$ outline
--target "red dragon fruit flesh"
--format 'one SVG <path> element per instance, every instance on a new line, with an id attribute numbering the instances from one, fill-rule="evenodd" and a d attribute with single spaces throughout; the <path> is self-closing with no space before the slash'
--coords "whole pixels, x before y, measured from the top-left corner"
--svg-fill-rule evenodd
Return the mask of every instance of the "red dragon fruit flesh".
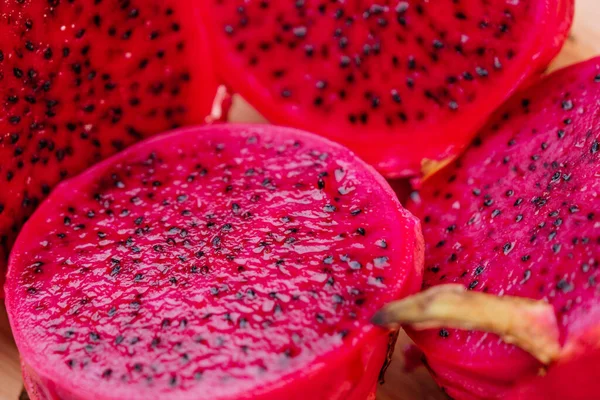
<path id="1" fill-rule="evenodd" d="M 374 320 L 384 325 L 396 321 L 415 324 L 410 334 L 425 355 L 426 363 L 436 380 L 452 398 L 459 400 L 484 399 L 558 399 L 585 400 L 598 398 L 600 389 L 600 302 L 599 270 L 600 262 L 600 57 L 552 74 L 538 84 L 515 97 L 499 110 L 467 152 L 442 172 L 426 181 L 420 193 L 412 195 L 409 209 L 422 219 L 426 251 L 423 293 L 406 301 L 390 304 Z"/>
<path id="2" fill-rule="evenodd" d="M 373 398 L 374 387 L 388 350 L 390 332 L 372 325 L 369 318 L 386 303 L 416 292 L 421 286 L 423 254 L 419 222 L 403 208 L 384 179 L 345 148 L 320 137 L 287 128 L 262 125 L 217 125 L 183 130 L 140 143 L 60 184 L 26 223 L 11 253 L 6 286 L 6 304 L 15 339 L 21 354 L 27 389 L 33 399 L 360 399 Z"/>
<path id="3" fill-rule="evenodd" d="M 185 0 L 1 0 L 0 5 L 0 188 L 0 288 L 3 280 L 9 252 L 21 226 L 57 183 L 67 177 L 76 175 L 89 166 L 147 136 L 179 126 L 202 123 L 210 109 L 217 85 L 212 70 L 204 33 L 197 21 L 195 1 Z"/>
<path id="4" fill-rule="evenodd" d="M 273 123 L 293 126 L 321 134 L 347 146 L 388 177 L 427 175 L 452 159 L 468 144 L 492 113 L 518 87 L 529 81 L 543 70 L 561 47 L 572 21 L 574 0 L 383 0 L 379 1 L 337 0 L 205 0 L 202 4 L 219 72 L 223 81 Z"/>

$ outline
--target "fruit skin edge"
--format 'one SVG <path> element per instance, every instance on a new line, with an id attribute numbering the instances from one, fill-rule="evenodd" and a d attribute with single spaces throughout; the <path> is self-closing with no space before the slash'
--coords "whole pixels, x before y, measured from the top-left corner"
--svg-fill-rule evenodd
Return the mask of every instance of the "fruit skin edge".
<path id="1" fill-rule="evenodd" d="M 369 396 L 370 399 L 372 395 L 373 396 L 375 395 L 371 393 Z M 443 167 L 438 167 L 441 168 Z M 437 169 L 439 168 L 434 168 Z"/>
<path id="2" fill-rule="evenodd" d="M 397 337 L 397 331 L 391 333 L 386 330 L 369 325 L 362 328 L 365 332 L 359 347 L 354 347 L 339 357 L 336 364 L 346 366 L 341 378 L 332 384 L 331 376 L 339 377 L 340 371 L 331 363 L 324 362 L 329 354 L 319 356 L 320 362 L 315 367 L 314 375 L 306 374 L 294 378 L 290 377 L 278 387 L 271 386 L 268 392 L 262 393 L 258 391 L 255 395 L 260 398 L 275 399 L 284 394 L 289 399 L 305 399 L 304 395 L 300 394 L 305 387 L 298 390 L 296 395 L 290 397 L 288 392 L 290 388 L 282 387 L 286 384 L 296 388 L 307 381 L 318 388 L 310 390 L 328 394 L 324 398 L 331 399 L 365 400 L 365 398 L 374 399 L 377 387 L 377 381 L 393 349 L 392 345 Z M 411 247 L 406 252 L 407 259 L 406 263 L 410 273 L 403 282 L 402 290 L 404 294 L 417 292 L 422 278 L 423 251 L 424 247 L 419 221 L 400 205 L 392 188 L 385 179 L 369 165 L 356 157 L 356 162 L 372 175 L 373 182 L 380 185 L 382 190 L 394 200 L 398 208 L 397 212 L 405 217 L 407 231 L 414 231 L 414 243 L 408 240 L 406 246 Z M 61 385 L 62 381 L 52 380 L 37 372 L 21 358 L 21 367 L 25 386 L 32 400 L 44 400 L 51 399 L 62 400 L 74 398 L 81 399 L 81 396 L 75 397 L 73 393 Z M 97 164 L 98 168 L 110 165 L 113 159 L 119 159 L 119 153 Z M 348 389 L 349 384 L 352 391 L 350 397 L 336 392 L 335 388 Z M 169 132 L 167 135 L 177 132 L 193 131 L 200 127 L 188 127 Z M 292 128 L 283 128 L 306 135 L 307 140 L 316 135 L 302 132 Z M 325 138 L 318 137 L 320 141 L 339 147 L 341 146 Z M 146 140 L 146 142 L 160 141 L 164 134 Z M 254 126 L 252 125 L 236 124 L 240 128 Z M 80 175 L 92 175 L 89 170 Z M 95 399 L 105 398 L 90 394 Z M 206 126 L 200 129 L 211 130 Z M 254 395 L 247 398 L 254 399 Z"/>
<path id="3" fill-rule="evenodd" d="M 380 374 L 381 366 L 385 364 L 387 353 L 383 354 L 381 350 L 383 346 L 389 350 L 389 340 L 387 335 L 378 339 L 378 343 L 374 346 L 364 346 L 352 364 L 364 366 L 364 371 L 358 369 L 350 374 L 352 378 L 358 374 L 363 375 L 360 383 L 354 386 L 350 396 L 342 398 L 340 394 L 331 393 L 327 399 L 352 400 L 376 400 L 377 380 Z M 26 399 L 33 400 L 62 400 L 78 399 L 82 397 L 74 397 L 72 393 L 59 386 L 54 382 L 39 375 L 21 358 L 21 368 L 24 388 L 23 394 L 27 395 Z M 330 374 L 320 373 L 319 386 L 326 390 L 338 387 L 352 385 L 352 379 L 340 380 L 335 381 L 331 378 L 337 376 L 337 371 L 330 371 Z M 285 395 L 286 400 L 305 400 L 303 393 L 306 387 L 295 388 L 294 394 L 289 394 L 289 388 L 278 394 Z M 89 398 L 100 400 L 100 398 L 91 393 Z M 280 398 L 276 395 L 269 399 L 276 400 Z M 369 382 L 375 378 L 375 382 L 372 386 Z"/>
<path id="4" fill-rule="evenodd" d="M 505 79 L 496 86 L 501 87 L 508 82 L 513 81 L 513 88 L 503 94 L 497 89 L 486 95 L 492 97 L 496 106 L 490 110 L 488 114 L 464 115 L 452 124 L 461 126 L 467 121 L 477 120 L 470 132 L 462 132 L 459 137 L 463 140 L 437 145 L 434 153 L 423 154 L 421 159 L 411 159 L 409 163 L 404 158 L 388 152 L 383 160 L 368 154 L 361 154 L 360 157 L 370 164 L 388 179 L 412 178 L 417 188 L 424 179 L 462 154 L 476 134 L 486 123 L 497 108 L 514 95 L 536 82 L 540 80 L 551 61 L 558 54 L 567 38 L 569 30 L 573 22 L 575 0 L 546 0 L 539 4 L 540 13 L 544 12 L 549 18 L 544 19 L 543 29 L 532 39 L 529 50 L 536 49 L 529 59 L 523 59 L 520 65 L 523 72 L 512 79 Z M 211 16 L 212 6 L 206 0 L 199 9 L 199 17 L 205 20 L 220 79 L 227 87 L 230 97 L 244 97 L 243 101 L 252 105 L 252 122 L 273 121 L 277 124 L 286 125 L 288 120 L 295 119 L 293 127 L 312 132 L 318 132 L 315 126 L 310 124 L 305 118 L 298 118 L 298 110 L 280 109 L 272 106 L 274 100 L 267 89 L 253 76 L 245 80 L 237 70 L 235 63 L 228 62 L 226 52 L 220 51 L 218 45 L 220 38 L 216 32 L 220 32 Z M 367 148 L 373 139 L 366 138 L 347 140 L 345 134 L 329 138 L 353 150 Z M 451 127 L 441 126 L 436 135 L 437 139 L 457 134 Z"/>

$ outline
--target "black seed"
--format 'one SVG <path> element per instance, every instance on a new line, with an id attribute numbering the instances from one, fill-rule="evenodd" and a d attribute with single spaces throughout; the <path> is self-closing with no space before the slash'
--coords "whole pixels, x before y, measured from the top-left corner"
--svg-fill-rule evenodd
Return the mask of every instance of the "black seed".
<path id="1" fill-rule="evenodd" d="M 378 97 L 374 96 L 371 99 L 371 107 L 374 109 L 379 107 L 380 103 L 380 99 Z"/>
<path id="2" fill-rule="evenodd" d="M 110 273 L 110 276 L 113 277 L 119 274 L 120 270 L 121 270 L 121 266 L 119 265 L 117 265 L 113 267 Z"/>
<path id="3" fill-rule="evenodd" d="M 306 36 L 307 32 L 307 28 L 303 26 L 300 26 L 293 29 L 293 33 L 296 37 L 300 38 L 304 38 Z"/>
<path id="4" fill-rule="evenodd" d="M 351 61 L 350 57 L 343 55 L 340 59 L 340 67 L 345 68 L 349 66 Z"/>
<path id="5" fill-rule="evenodd" d="M 306 56 L 311 57 L 314 53 L 314 47 L 311 45 L 305 45 L 304 49 Z"/>
<path id="6" fill-rule="evenodd" d="M 386 266 L 389 260 L 389 257 L 385 256 L 382 256 L 374 258 L 374 263 L 375 267 L 381 267 Z"/>
<path id="7" fill-rule="evenodd" d="M 381 248 L 387 248 L 387 243 L 385 239 L 381 239 L 376 242 L 376 245 Z"/>
<path id="8" fill-rule="evenodd" d="M 48 60 L 52 58 L 53 54 L 52 50 L 51 48 L 47 48 L 44 52 L 44 58 Z"/>
<path id="9" fill-rule="evenodd" d="M 362 264 L 357 261 L 351 261 L 350 260 L 349 265 L 352 270 L 358 270 L 362 268 Z"/>
<path id="10" fill-rule="evenodd" d="M 323 207 L 323 211 L 326 212 L 331 213 L 336 211 L 337 209 L 334 205 L 328 204 Z"/>
<path id="11" fill-rule="evenodd" d="M 587 219 L 591 221 L 594 219 L 595 214 L 594 213 L 590 213 L 587 215 Z"/>
<path id="12" fill-rule="evenodd" d="M 522 281 L 521 280 L 520 284 L 524 284 L 525 283 L 530 279 L 531 275 L 531 269 L 530 271 L 529 269 L 524 271 L 524 275 Z"/>
<path id="13" fill-rule="evenodd" d="M 338 44 L 341 50 L 347 47 L 348 43 L 348 38 L 346 37 L 341 37 Z"/>
<path id="14" fill-rule="evenodd" d="M 569 283 L 564 279 L 562 279 L 557 283 L 556 287 L 557 289 L 562 291 L 563 293 L 567 293 L 573 290 L 573 285 Z"/>

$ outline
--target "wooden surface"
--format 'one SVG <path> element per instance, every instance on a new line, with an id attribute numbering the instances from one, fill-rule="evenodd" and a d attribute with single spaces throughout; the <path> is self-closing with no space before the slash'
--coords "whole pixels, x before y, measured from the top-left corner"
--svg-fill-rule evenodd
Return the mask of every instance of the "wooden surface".
<path id="1" fill-rule="evenodd" d="M 21 389 L 20 372 L 17 352 L 11 337 L 5 311 L 2 304 L 0 307 L 0 400 L 16 400 Z"/>
<path id="2" fill-rule="evenodd" d="M 411 372 L 405 372 L 402 353 L 408 344 L 408 340 L 405 336 L 401 336 L 396 349 L 395 359 L 386 376 L 386 384 L 379 389 L 378 400 L 436 400 L 445 398 L 435 386 L 422 366 Z M 575 24 L 571 36 L 562 52 L 553 65 L 552 69 L 558 68 L 579 61 L 587 59 L 595 55 L 600 55 L 600 0 L 577 0 Z M 5 312 L 0 304 L 0 400 L 16 400 L 22 388 L 18 360 L 18 355 L 11 338 Z M 236 102 L 235 106 L 237 111 L 235 120 L 239 121 L 260 118 L 245 107 L 242 102 Z"/>

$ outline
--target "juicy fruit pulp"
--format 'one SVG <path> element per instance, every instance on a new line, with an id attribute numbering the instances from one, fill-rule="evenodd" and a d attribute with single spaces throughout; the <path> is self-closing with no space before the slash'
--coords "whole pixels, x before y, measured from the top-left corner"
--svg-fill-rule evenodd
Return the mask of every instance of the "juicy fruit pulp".
<path id="1" fill-rule="evenodd" d="M 336 1 L 306 0 L 292 1 L 244 0 L 210 0 L 203 3 L 206 23 L 210 30 L 216 59 L 222 79 L 272 122 L 303 128 L 326 136 L 349 147 L 388 177 L 413 175 L 428 174 L 466 146 L 491 113 L 521 84 L 546 66 L 561 46 L 572 20 L 573 0 L 485 0 Z"/>
<path id="2" fill-rule="evenodd" d="M 459 283 L 470 290 L 500 295 L 518 296 L 547 301 L 555 313 L 562 349 L 557 363 L 549 366 L 548 374 L 554 382 L 561 375 L 553 372 L 558 367 L 572 375 L 572 365 L 593 348 L 597 348 L 600 305 L 597 282 L 600 257 L 600 225 L 598 218 L 600 187 L 600 133 L 597 122 L 600 92 L 600 58 L 555 73 L 529 90 L 517 96 L 501 109 L 468 151 L 450 167 L 427 182 L 419 195 L 412 195 L 411 209 L 422 219 L 426 243 L 425 288 L 448 283 Z M 533 357 L 489 333 L 443 329 L 413 332 L 412 336 L 423 351 L 436 380 L 456 399 L 499 398 L 506 394 L 511 387 L 537 375 L 541 366 Z M 580 368 L 577 373 L 597 381 L 600 376 L 592 369 Z M 577 388 L 592 398 L 598 386 Z M 562 383 L 567 387 L 572 386 L 564 374 Z"/>
<path id="3" fill-rule="evenodd" d="M 87 167 L 141 139 L 155 133 L 183 125 L 201 123 L 209 112 L 216 88 L 203 32 L 195 19 L 195 8 L 190 1 L 126 0 L 78 0 L 66 1 L 24 0 L 8 0 L 0 2 L 0 161 L 0 286 L 3 280 L 8 254 L 20 227 L 60 180 L 77 174 Z"/>
<path id="4" fill-rule="evenodd" d="M 48 393 L 70 399 L 161 398 L 335 398 L 364 399 L 373 388 L 387 351 L 388 332 L 368 324 L 370 316 L 385 303 L 418 290 L 421 282 L 422 242 L 418 221 L 403 209 L 383 179 L 346 149 L 324 139 L 287 128 L 225 125 L 177 132 L 134 146 L 58 187 L 26 224 L 12 252 L 6 289 L 8 311 L 31 393 Z"/>

